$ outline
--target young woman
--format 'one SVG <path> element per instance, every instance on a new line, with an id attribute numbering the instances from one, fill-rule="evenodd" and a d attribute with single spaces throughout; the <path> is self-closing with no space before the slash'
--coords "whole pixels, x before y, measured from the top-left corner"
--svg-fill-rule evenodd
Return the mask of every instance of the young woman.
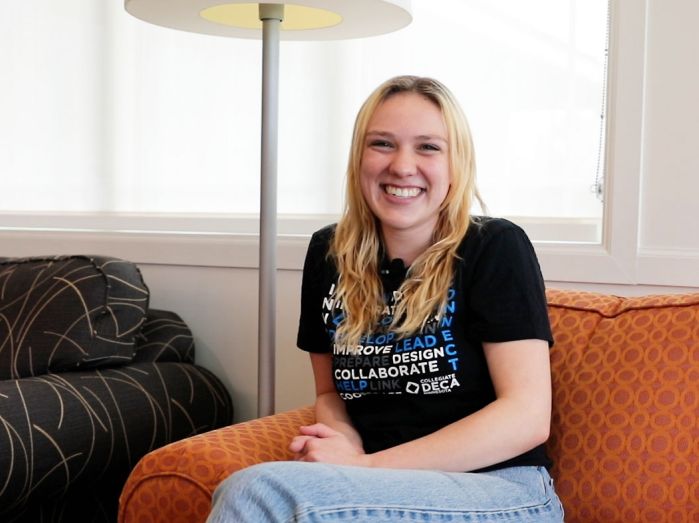
<path id="1" fill-rule="evenodd" d="M 380 86 L 363 105 L 356 120 L 348 168 L 346 209 L 339 223 L 313 234 L 304 267 L 298 346 L 309 352 L 316 384 L 316 424 L 303 427 L 290 446 L 297 461 L 262 464 L 234 474 L 216 490 L 210 521 L 288 522 L 345 521 L 563 521 L 563 512 L 546 469 L 550 463 L 542 446 L 549 434 L 551 403 L 549 349 L 552 341 L 541 274 L 532 246 L 522 230 L 506 220 L 471 216 L 471 202 L 477 198 L 473 149 L 468 125 L 453 95 L 436 80 L 408 76 L 393 78 Z"/>

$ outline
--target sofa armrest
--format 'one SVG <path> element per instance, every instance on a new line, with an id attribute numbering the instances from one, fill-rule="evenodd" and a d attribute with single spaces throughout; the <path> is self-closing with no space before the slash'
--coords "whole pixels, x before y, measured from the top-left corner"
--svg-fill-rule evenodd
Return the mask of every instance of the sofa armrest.
<path id="1" fill-rule="evenodd" d="M 171 311 L 155 309 L 150 308 L 146 313 L 145 320 L 138 335 L 136 336 L 133 362 L 165 362 L 194 363 L 195 347 L 192 333 L 188 326 L 179 315 Z"/>
<path id="2" fill-rule="evenodd" d="M 203 522 L 209 514 L 212 494 L 218 485 L 232 473 L 252 465 L 263 462 L 288 460 L 293 457 L 287 447 L 291 439 L 298 434 L 299 426 L 314 423 L 314 412 L 312 406 L 229 426 L 177 442 L 156 450 L 144 456 L 133 470 L 122 491 L 120 499 L 119 522 L 124 523 L 142 521 L 170 523 L 188 523 Z"/>

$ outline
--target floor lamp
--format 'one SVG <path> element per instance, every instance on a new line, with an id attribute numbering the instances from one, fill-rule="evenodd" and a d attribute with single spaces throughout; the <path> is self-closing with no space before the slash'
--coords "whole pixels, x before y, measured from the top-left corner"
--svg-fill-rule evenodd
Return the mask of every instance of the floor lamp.
<path id="1" fill-rule="evenodd" d="M 243 38 L 262 38 L 262 102 L 259 287 L 258 336 L 258 417 L 274 413 L 276 292 L 277 180 L 277 157 L 279 42 L 280 38 L 291 40 L 324 40 L 358 38 L 386 33 L 402 28 L 411 22 L 410 0 L 294 0 L 294 4 L 272 1 L 262 4 L 231 0 L 125 0 L 125 8 L 131 15 L 153 24 L 196 33 Z"/>

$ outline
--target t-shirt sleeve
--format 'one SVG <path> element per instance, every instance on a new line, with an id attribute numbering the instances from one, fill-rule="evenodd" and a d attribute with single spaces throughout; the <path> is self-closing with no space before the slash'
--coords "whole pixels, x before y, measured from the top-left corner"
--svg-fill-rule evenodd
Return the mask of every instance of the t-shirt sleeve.
<path id="1" fill-rule="evenodd" d="M 469 302 L 473 317 L 469 327 L 470 335 L 482 342 L 501 342 L 525 339 L 543 339 L 554 345 L 549 322 L 544 283 L 539 264 L 533 246 L 522 229 L 511 223 L 509 227 L 500 228 L 486 235 L 481 251 L 475 263 Z"/>
<path id="2" fill-rule="evenodd" d="M 316 353 L 325 353 L 331 351 L 331 341 L 322 316 L 323 293 L 327 291 L 328 280 L 327 276 L 330 269 L 327 257 L 329 238 L 326 230 L 322 230 L 313 235 L 309 244 L 304 264 L 302 281 L 300 315 L 297 339 L 297 346 L 304 351 Z"/>

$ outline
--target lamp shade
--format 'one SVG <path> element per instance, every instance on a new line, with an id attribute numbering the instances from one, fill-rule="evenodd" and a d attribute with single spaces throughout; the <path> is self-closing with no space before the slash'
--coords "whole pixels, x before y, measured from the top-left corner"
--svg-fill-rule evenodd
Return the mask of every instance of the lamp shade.
<path id="1" fill-rule="evenodd" d="M 395 31 L 409 24 L 412 19 L 409 0 L 294 0 L 290 3 L 272 0 L 264 4 L 284 4 L 284 20 L 281 25 L 280 38 L 286 40 L 329 40 L 367 37 Z M 170 28 L 191 32 L 222 36 L 257 39 L 261 38 L 258 4 L 245 0 L 125 0 L 125 8 L 130 14 L 147 22 Z"/>

